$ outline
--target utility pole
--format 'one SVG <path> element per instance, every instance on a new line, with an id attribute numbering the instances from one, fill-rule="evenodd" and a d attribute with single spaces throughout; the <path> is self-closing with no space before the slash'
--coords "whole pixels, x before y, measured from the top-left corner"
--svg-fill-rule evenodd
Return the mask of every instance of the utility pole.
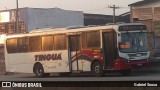
<path id="1" fill-rule="evenodd" d="M 16 7 L 17 5 L 16 12 L 16 28 L 14 29 L 16 29 L 14 33 L 19 33 L 19 11 L 18 4 L 18 0 L 16 0 Z"/>
<path id="2" fill-rule="evenodd" d="M 119 7 L 114 5 L 112 6 L 108 6 L 108 8 L 112 8 L 113 10 L 113 23 L 115 23 L 115 10 L 118 9 L 119 9 Z"/>

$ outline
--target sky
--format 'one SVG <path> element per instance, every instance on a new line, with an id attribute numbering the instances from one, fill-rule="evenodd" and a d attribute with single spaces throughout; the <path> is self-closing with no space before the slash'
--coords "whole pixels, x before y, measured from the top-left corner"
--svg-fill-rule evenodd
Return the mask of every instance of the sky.
<path id="1" fill-rule="evenodd" d="M 107 7 L 110 5 L 115 5 L 119 7 L 120 7 L 120 8 L 116 10 L 116 15 L 119 15 L 124 13 L 130 10 L 130 8 L 128 6 L 129 4 L 140 1 L 142 0 L 18 0 L 19 6 L 19 8 L 27 7 L 40 8 L 60 8 L 66 10 L 83 11 L 85 13 L 102 14 L 108 15 L 112 15 L 113 13 L 113 9 Z M 17 8 L 16 7 L 16 0 L 0 0 L 1 1 L 0 6 L 0 10 L 11 9 Z"/>

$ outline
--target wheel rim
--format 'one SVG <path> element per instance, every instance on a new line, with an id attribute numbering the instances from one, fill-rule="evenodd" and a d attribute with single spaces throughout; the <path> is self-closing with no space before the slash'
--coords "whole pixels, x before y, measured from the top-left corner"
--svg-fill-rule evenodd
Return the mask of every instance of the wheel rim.
<path id="1" fill-rule="evenodd" d="M 41 68 L 38 68 L 37 70 L 37 74 L 40 75 L 42 75 L 43 71 Z"/>
<path id="2" fill-rule="evenodd" d="M 100 66 L 95 66 L 95 72 L 98 73 L 100 72 Z"/>

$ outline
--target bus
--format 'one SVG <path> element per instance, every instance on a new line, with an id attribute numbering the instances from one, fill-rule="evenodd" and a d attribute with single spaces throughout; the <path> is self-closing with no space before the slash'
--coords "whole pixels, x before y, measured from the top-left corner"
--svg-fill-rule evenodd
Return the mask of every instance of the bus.
<path id="1" fill-rule="evenodd" d="M 57 28 L 46 28 L 42 29 L 34 30 L 28 33 L 17 34 L 11 35 L 6 35 L 5 40 L 4 46 L 5 56 L 6 72 L 34 73 L 36 77 L 43 77 L 48 76 L 52 73 L 57 73 L 62 74 L 66 73 L 89 72 L 96 76 L 100 76 L 104 75 L 108 71 L 117 71 L 124 75 L 129 75 L 132 69 L 144 67 L 147 67 L 150 63 L 149 57 L 150 53 L 148 49 L 147 34 L 147 30 L 145 25 L 140 23 L 123 23 L 119 24 L 99 26 L 89 26 L 79 27 Z"/>

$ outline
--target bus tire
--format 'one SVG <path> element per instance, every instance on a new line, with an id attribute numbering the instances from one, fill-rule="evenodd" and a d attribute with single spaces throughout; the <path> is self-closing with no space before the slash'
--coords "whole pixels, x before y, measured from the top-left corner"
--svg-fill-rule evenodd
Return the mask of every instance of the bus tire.
<path id="1" fill-rule="evenodd" d="M 129 70 L 124 70 L 120 71 L 121 75 L 126 76 L 130 74 L 131 72 L 130 68 Z"/>
<path id="2" fill-rule="evenodd" d="M 33 69 L 36 76 L 37 77 L 41 78 L 42 77 L 46 76 L 44 72 L 44 70 L 43 66 L 39 63 L 37 64 L 35 64 L 34 69 Z"/>
<path id="3" fill-rule="evenodd" d="M 95 76 L 99 77 L 104 75 L 103 68 L 102 64 L 99 62 L 97 61 L 93 63 L 91 67 L 91 70 L 94 75 Z"/>

